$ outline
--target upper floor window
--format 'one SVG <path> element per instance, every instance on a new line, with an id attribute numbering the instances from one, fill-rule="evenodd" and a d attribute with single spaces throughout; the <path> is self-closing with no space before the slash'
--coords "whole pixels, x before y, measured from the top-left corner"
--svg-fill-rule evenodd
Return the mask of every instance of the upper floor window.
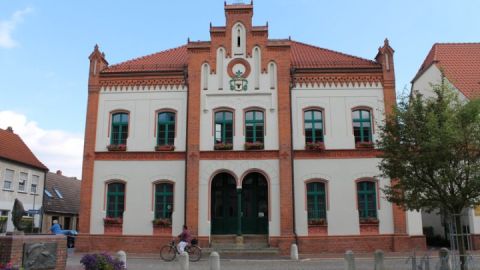
<path id="1" fill-rule="evenodd" d="M 366 109 L 353 110 L 352 114 L 353 130 L 355 139 L 355 143 L 372 143 L 372 129 L 371 112 Z"/>
<path id="2" fill-rule="evenodd" d="M 112 218 L 123 218 L 123 214 L 125 207 L 125 184 L 116 182 L 108 184 L 107 189 L 107 211 L 106 216 Z"/>
<path id="3" fill-rule="evenodd" d="M 309 224 L 313 224 L 317 223 L 320 224 L 321 220 L 326 220 L 326 198 L 325 183 L 321 182 L 311 182 L 307 184 L 307 204 L 308 220 Z"/>
<path id="4" fill-rule="evenodd" d="M 129 117 L 128 113 L 122 112 L 120 113 L 114 113 L 112 116 L 111 137 L 111 144 L 114 145 L 126 145 L 128 134 Z"/>
<path id="5" fill-rule="evenodd" d="M 36 194 L 37 192 L 37 188 L 39 181 L 39 176 L 37 175 L 32 175 L 31 192 L 31 193 Z"/>
<path id="6" fill-rule="evenodd" d="M 229 111 L 220 111 L 215 113 L 215 144 L 232 144 L 233 142 L 233 113 Z"/>
<path id="7" fill-rule="evenodd" d="M 376 183 L 372 181 L 362 181 L 357 183 L 357 192 L 358 206 L 360 220 L 361 219 L 377 218 L 377 204 Z"/>
<path id="8" fill-rule="evenodd" d="M 26 187 L 27 183 L 28 175 L 27 173 L 21 172 L 20 175 L 19 182 L 18 191 L 24 192 L 26 191 Z"/>
<path id="9" fill-rule="evenodd" d="M 171 219 L 173 210 L 173 184 L 169 183 L 160 183 L 155 185 L 155 219 Z"/>
<path id="10" fill-rule="evenodd" d="M 304 127 L 306 143 L 313 143 L 322 142 L 324 141 L 323 132 L 323 116 L 322 111 L 318 110 L 308 110 L 304 112 Z"/>
<path id="11" fill-rule="evenodd" d="M 175 124 L 176 116 L 174 112 L 160 112 L 158 115 L 158 126 L 157 141 L 157 145 L 174 145 L 175 133 Z"/>
<path id="12" fill-rule="evenodd" d="M 247 143 L 256 143 L 258 142 L 263 143 L 264 141 L 264 113 L 261 111 L 247 111 L 245 114 L 245 139 Z"/>
<path id="13" fill-rule="evenodd" d="M 14 171 L 12 170 L 6 169 L 5 173 L 4 182 L 3 188 L 8 190 L 12 190 L 13 187 L 12 182 L 13 184 L 14 175 Z"/>

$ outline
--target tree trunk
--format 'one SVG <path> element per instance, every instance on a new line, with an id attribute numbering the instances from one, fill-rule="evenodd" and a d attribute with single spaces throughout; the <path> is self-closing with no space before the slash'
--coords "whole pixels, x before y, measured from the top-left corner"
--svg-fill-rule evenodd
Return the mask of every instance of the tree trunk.
<path id="1" fill-rule="evenodd" d="M 458 245 L 458 249 L 460 262 L 460 270 L 468 270 L 466 265 L 467 257 L 466 259 L 465 239 L 463 235 L 463 229 L 461 221 L 461 215 L 459 214 L 455 214 L 454 217 L 455 226 L 456 230 L 455 235 L 456 241 Z"/>

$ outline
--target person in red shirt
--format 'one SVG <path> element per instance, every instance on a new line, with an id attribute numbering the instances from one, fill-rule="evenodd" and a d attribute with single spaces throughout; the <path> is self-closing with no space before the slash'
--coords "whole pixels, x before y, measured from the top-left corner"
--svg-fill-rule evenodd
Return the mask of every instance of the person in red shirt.
<path id="1" fill-rule="evenodd" d="M 178 236 L 180 240 L 177 247 L 178 247 L 178 251 L 181 253 L 183 253 L 185 248 L 191 240 L 191 235 L 186 225 L 183 225 L 183 229 L 181 234 L 179 235 Z"/>

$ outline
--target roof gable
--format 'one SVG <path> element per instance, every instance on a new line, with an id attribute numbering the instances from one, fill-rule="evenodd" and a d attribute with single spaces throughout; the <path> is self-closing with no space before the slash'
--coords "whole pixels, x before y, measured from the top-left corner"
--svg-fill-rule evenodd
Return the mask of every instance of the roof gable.
<path id="1" fill-rule="evenodd" d="M 63 213 L 78 214 L 80 205 L 80 195 L 81 181 L 75 178 L 69 177 L 64 176 L 59 173 L 53 173 L 49 172 L 46 177 L 45 186 L 45 190 L 48 190 L 53 197 L 44 196 L 44 200 L 45 202 L 43 206 L 46 212 L 50 212 Z M 56 189 L 60 195 L 57 194 Z"/>
<path id="2" fill-rule="evenodd" d="M 41 163 L 24 142 L 18 135 L 7 129 L 7 130 L 0 129 L 0 158 L 2 158 L 30 166 L 43 170 L 49 170 L 43 163 Z"/>

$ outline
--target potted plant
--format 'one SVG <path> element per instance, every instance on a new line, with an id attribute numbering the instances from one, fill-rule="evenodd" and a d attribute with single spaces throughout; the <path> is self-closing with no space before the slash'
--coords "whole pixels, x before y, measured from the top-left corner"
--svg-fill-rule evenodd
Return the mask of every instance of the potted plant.
<path id="1" fill-rule="evenodd" d="M 108 225 L 123 224 L 123 220 L 124 219 L 120 218 L 107 217 L 103 219 L 104 223 L 104 225 Z"/>
<path id="2" fill-rule="evenodd" d="M 173 145 L 156 145 L 155 147 L 155 151 L 173 151 L 175 148 L 175 146 Z"/>
<path id="3" fill-rule="evenodd" d="M 321 151 L 325 149 L 325 146 L 323 142 L 307 142 L 305 145 L 305 149 L 311 151 Z"/>
<path id="4" fill-rule="evenodd" d="M 167 218 L 157 218 L 152 221 L 153 226 L 162 227 L 170 227 L 172 226 L 172 222 L 171 219 Z"/>
<path id="5" fill-rule="evenodd" d="M 120 270 L 125 269 L 125 267 L 124 262 L 120 261 L 118 258 L 114 258 L 106 253 L 102 253 L 98 254 L 85 254 L 80 261 L 80 263 L 84 266 L 86 270 Z"/>
<path id="6" fill-rule="evenodd" d="M 320 219 L 314 219 L 308 220 L 308 225 L 315 226 L 322 226 L 327 225 L 327 223 L 326 219 L 322 218 Z"/>
<path id="7" fill-rule="evenodd" d="M 379 222 L 379 220 L 377 218 L 373 217 L 370 217 L 366 218 L 360 218 L 360 224 L 378 224 Z"/>
<path id="8" fill-rule="evenodd" d="M 126 144 L 111 144 L 107 146 L 108 151 L 126 151 L 127 147 Z"/>
<path id="9" fill-rule="evenodd" d="M 214 149 L 217 150 L 232 150 L 233 148 L 233 144 L 229 143 L 217 143 L 214 145 Z"/>
<path id="10" fill-rule="evenodd" d="M 373 142 L 358 142 L 355 144 L 356 148 L 365 148 L 367 149 L 372 148 L 374 147 Z"/>
<path id="11" fill-rule="evenodd" d="M 244 145 L 245 150 L 260 150 L 264 149 L 264 143 L 262 142 L 246 142 Z"/>

